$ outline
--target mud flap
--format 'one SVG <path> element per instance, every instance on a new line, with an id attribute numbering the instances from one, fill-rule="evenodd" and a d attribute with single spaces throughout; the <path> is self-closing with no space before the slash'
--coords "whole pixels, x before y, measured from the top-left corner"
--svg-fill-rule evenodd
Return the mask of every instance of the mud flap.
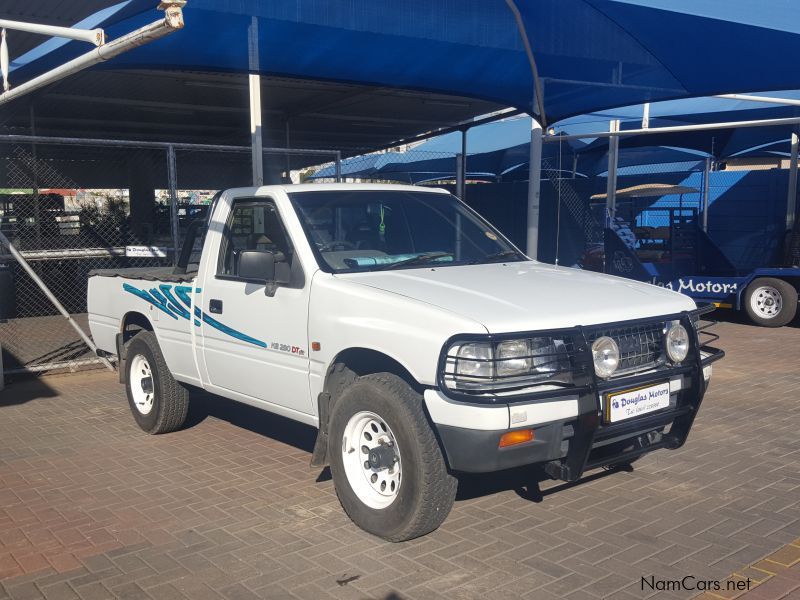
<path id="1" fill-rule="evenodd" d="M 318 397 L 319 428 L 311 458 L 310 467 L 325 467 L 328 463 L 328 458 L 327 454 L 328 444 L 328 430 L 331 395 L 323 391 Z"/>

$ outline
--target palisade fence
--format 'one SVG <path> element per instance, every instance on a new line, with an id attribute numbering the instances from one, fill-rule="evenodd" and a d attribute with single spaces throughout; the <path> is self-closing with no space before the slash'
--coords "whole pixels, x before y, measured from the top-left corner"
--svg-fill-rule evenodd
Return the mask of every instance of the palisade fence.
<path id="1" fill-rule="evenodd" d="M 214 146 L 0 136 L 0 230 L 78 325 L 87 333 L 87 279 L 93 269 L 172 265 L 189 222 L 206 214 L 211 199 L 219 189 L 248 185 L 252 178 L 249 147 Z M 101 362 L 7 248 L 0 243 L 0 343 L 5 374 L 69 371 L 100 366 Z M 338 151 L 270 148 L 264 151 L 264 169 L 266 182 L 286 181 L 287 170 L 300 174 L 311 165 L 330 166 L 335 178 Z"/>

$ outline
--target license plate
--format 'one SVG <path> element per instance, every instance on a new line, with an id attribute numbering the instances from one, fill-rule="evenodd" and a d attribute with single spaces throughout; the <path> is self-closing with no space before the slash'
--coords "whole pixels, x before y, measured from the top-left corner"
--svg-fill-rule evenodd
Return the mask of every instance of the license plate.
<path id="1" fill-rule="evenodd" d="M 612 423 L 632 418 L 666 408 L 670 405 L 670 385 L 668 381 L 659 384 L 628 390 L 607 395 L 606 399 L 605 422 Z"/>

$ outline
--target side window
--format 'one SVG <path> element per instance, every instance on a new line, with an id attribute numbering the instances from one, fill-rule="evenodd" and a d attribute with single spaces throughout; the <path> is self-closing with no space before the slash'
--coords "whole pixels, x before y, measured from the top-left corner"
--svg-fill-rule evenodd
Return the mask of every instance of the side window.
<path id="1" fill-rule="evenodd" d="M 217 275 L 236 277 L 238 273 L 238 260 L 241 252 L 248 250 L 267 250 L 275 253 L 276 263 L 284 262 L 291 265 L 293 256 L 293 248 L 286 233 L 274 202 L 270 200 L 235 200 L 224 231 L 219 255 Z"/>

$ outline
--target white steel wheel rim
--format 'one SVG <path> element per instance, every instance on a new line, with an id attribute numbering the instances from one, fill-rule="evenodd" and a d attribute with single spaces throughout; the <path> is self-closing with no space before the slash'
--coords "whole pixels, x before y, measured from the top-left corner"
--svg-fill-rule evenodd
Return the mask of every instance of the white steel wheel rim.
<path id="1" fill-rule="evenodd" d="M 774 318 L 781 312 L 783 303 L 782 297 L 779 291 L 773 287 L 769 286 L 762 286 L 755 289 L 751 297 L 750 302 L 752 310 L 761 317 L 767 319 Z"/>
<path id="2" fill-rule="evenodd" d="M 397 497 L 401 483 L 402 468 L 400 450 L 393 432 L 382 418 L 373 412 L 361 411 L 352 416 L 345 427 L 342 442 L 342 455 L 344 470 L 351 488 L 361 502 L 373 509 L 384 509 L 391 505 Z M 394 463 L 389 467 L 382 465 L 378 469 L 369 463 L 376 449 L 385 452 L 389 447 L 394 456 Z"/>
<path id="3" fill-rule="evenodd" d="M 134 405 L 140 414 L 145 415 L 149 414 L 153 408 L 155 396 L 152 371 L 148 361 L 142 354 L 133 357 L 129 374 L 130 376 L 130 387 L 133 398 Z"/>

